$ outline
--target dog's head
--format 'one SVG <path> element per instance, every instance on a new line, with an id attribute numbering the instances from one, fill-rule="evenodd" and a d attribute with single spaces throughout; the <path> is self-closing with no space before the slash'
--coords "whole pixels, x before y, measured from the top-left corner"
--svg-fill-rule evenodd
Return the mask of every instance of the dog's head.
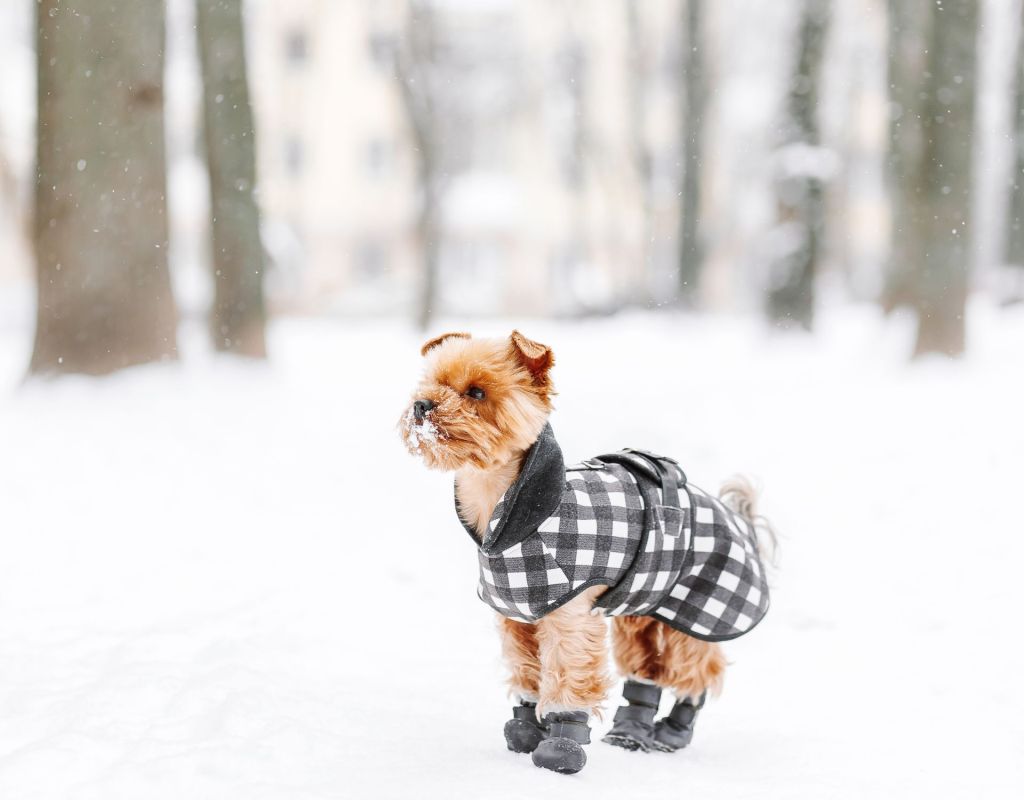
<path id="1" fill-rule="evenodd" d="M 399 425 L 405 444 L 411 453 L 421 456 L 428 467 L 443 470 L 455 470 L 467 466 L 485 469 L 503 464 L 530 447 L 540 434 L 552 408 L 551 400 L 554 392 L 549 372 L 555 360 L 550 348 L 513 331 L 509 339 L 474 339 L 465 333 L 446 333 L 425 343 L 420 351 L 426 360 L 425 373 Z"/>

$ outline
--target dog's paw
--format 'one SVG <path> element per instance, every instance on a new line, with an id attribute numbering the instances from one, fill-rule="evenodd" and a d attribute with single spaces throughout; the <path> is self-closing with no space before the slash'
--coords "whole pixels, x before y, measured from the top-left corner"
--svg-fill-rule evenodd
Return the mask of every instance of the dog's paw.
<path id="1" fill-rule="evenodd" d="M 546 731 L 537 724 L 521 719 L 512 719 L 505 722 L 504 733 L 507 746 L 510 751 L 518 753 L 532 753 L 544 739 Z"/>
<path id="2" fill-rule="evenodd" d="M 586 754 L 580 743 L 565 737 L 555 737 L 542 740 L 533 752 L 532 759 L 535 766 L 553 771 L 562 774 L 574 774 L 582 770 L 587 761 Z"/>
<path id="3" fill-rule="evenodd" d="M 692 742 L 693 732 L 693 727 L 680 727 L 667 718 L 656 722 L 652 744 L 652 748 L 662 752 L 674 752 L 688 746 Z"/>
<path id="4" fill-rule="evenodd" d="M 655 724 L 652 747 L 663 752 L 674 752 L 688 746 L 692 741 L 696 719 L 704 703 L 707 694 L 703 694 L 695 700 L 687 698 L 676 702 L 671 712 Z"/>

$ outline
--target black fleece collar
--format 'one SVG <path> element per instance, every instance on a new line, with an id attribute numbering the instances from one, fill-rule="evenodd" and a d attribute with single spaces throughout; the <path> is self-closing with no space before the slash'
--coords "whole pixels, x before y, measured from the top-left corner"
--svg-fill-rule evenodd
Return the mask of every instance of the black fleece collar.
<path id="1" fill-rule="evenodd" d="M 462 525 L 485 554 L 493 555 L 520 543 L 533 533 L 542 522 L 556 512 L 560 505 L 565 483 L 565 467 L 561 449 L 548 422 L 527 453 L 519 475 L 500 500 L 501 516 L 496 527 L 492 530 L 489 524 L 482 543 L 474 529 L 458 514 Z M 456 492 L 456 510 L 459 511 Z"/>

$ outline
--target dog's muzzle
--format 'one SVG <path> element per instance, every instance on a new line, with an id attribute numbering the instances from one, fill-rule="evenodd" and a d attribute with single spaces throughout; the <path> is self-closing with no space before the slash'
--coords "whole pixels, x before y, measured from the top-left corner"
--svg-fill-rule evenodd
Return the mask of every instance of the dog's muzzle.
<path id="1" fill-rule="evenodd" d="M 414 417 L 417 422 L 423 422 L 424 419 L 427 413 L 435 407 L 435 405 L 432 401 L 425 399 L 415 400 L 413 404 L 413 413 Z"/>

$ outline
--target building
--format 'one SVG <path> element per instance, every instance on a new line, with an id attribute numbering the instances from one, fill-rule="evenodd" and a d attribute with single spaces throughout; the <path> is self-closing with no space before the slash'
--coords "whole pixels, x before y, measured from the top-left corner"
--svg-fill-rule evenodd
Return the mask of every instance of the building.
<path id="1" fill-rule="evenodd" d="M 678 5 L 673 2 L 643 4 L 648 31 L 630 30 L 625 3 L 434 0 L 430 20 L 436 45 L 433 58 L 421 68 L 438 107 L 444 180 L 441 192 L 441 300 L 444 310 L 460 313 L 580 313 L 645 299 L 657 288 L 654 263 L 669 271 L 673 254 L 675 186 L 672 174 L 661 174 L 655 184 L 658 231 L 646 228 L 644 190 L 637 167 L 639 145 L 654 153 L 660 172 L 674 173 L 673 36 L 657 35 Z M 251 80 L 258 123 L 261 198 L 267 222 L 267 244 L 275 260 L 274 295 L 282 305 L 305 310 L 400 311 L 414 304 L 421 269 L 416 222 L 421 197 L 415 141 L 395 68 L 396 51 L 409 47 L 407 0 L 343 3 L 294 0 L 287 4 L 254 1 L 249 8 Z M 648 100 L 642 120 L 634 119 L 639 82 Z M 640 59 L 634 37 L 645 35 Z M 648 242 L 660 243 L 652 260 Z"/>

